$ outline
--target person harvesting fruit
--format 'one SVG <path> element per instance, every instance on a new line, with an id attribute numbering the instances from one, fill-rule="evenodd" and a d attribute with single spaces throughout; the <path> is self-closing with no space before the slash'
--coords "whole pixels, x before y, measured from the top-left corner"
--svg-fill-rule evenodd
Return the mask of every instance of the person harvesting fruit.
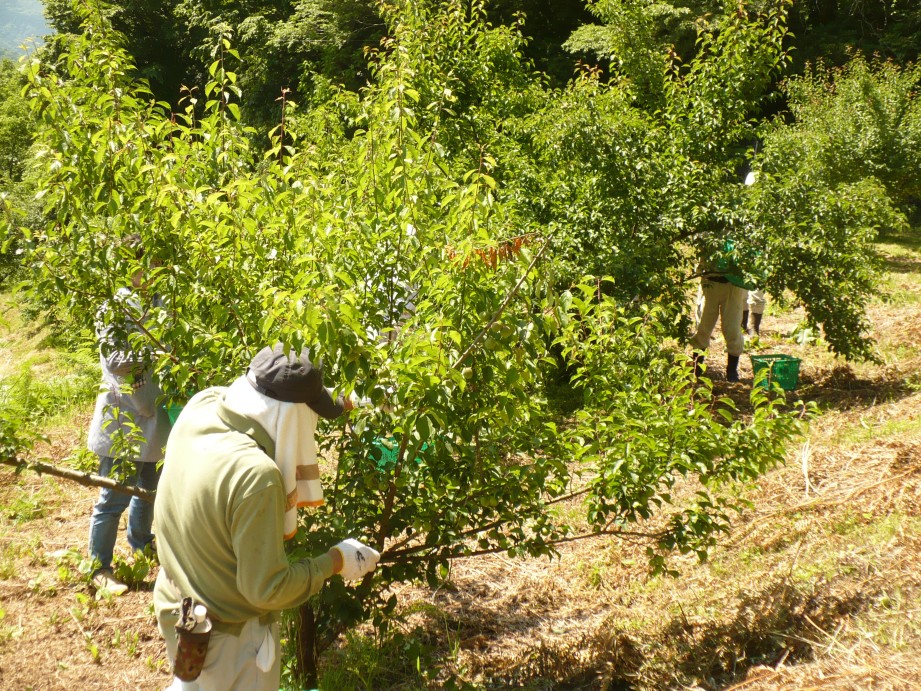
<path id="1" fill-rule="evenodd" d="M 156 491 L 159 478 L 159 466 L 170 427 L 167 415 L 157 403 L 162 393 L 153 375 L 149 352 L 131 345 L 132 336 L 139 333 L 148 317 L 148 309 L 158 303 L 158 298 L 147 293 L 141 269 L 137 267 L 132 276 L 132 288 L 122 288 L 98 310 L 96 329 L 99 346 L 102 381 L 88 435 L 88 448 L 99 457 L 99 475 L 106 477 L 116 474 L 123 483 L 151 491 Z M 91 579 L 98 593 L 123 594 L 129 587 L 114 576 L 112 569 L 113 554 L 121 515 L 128 509 L 127 537 L 130 547 L 136 551 L 153 550 L 153 506 L 150 502 L 110 488 L 102 488 L 91 514 L 89 536 L 89 552 L 95 567 Z M 130 235 L 120 245 L 135 262 L 141 262 L 145 254 L 138 235 Z"/>
<path id="2" fill-rule="evenodd" d="M 380 553 L 354 539 L 344 540 L 317 557 L 289 562 L 283 541 L 296 535 L 298 507 L 322 505 L 323 497 L 314 436 L 319 416 L 332 420 L 353 408 L 351 398 L 334 399 L 323 385 L 322 371 L 303 354 L 287 353 L 281 343 L 258 352 L 246 373 L 227 387 L 213 387 L 196 394 L 180 414 L 167 444 L 163 473 L 155 505 L 161 568 L 154 588 L 154 607 L 176 679 L 172 688 L 190 691 L 277 690 L 280 677 L 280 645 L 277 612 L 298 606 L 319 591 L 325 581 L 337 574 L 348 580 L 359 580 L 376 568 Z M 210 624 L 210 639 L 193 638 L 194 622 L 185 622 L 183 614 L 203 606 Z"/>
<path id="3" fill-rule="evenodd" d="M 728 353 L 727 358 L 726 379 L 730 382 L 739 382 L 738 364 L 745 345 L 742 330 L 742 316 L 747 298 L 748 291 L 733 260 L 734 244 L 731 239 L 727 239 L 717 260 L 705 264 L 702 268 L 697 314 L 698 320 L 697 329 L 690 341 L 696 351 L 694 356 L 695 372 L 700 376 L 703 363 L 717 319 L 719 318 Z"/>

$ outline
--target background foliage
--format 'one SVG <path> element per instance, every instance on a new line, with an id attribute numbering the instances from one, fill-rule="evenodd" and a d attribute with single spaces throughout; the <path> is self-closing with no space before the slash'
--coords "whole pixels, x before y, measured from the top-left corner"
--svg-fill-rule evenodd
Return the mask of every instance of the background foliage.
<path id="1" fill-rule="evenodd" d="M 647 531 L 651 568 L 666 571 L 669 551 L 696 552 L 702 559 L 741 503 L 737 489 L 783 459 L 784 442 L 799 432 L 799 418 L 771 395 L 755 391 L 752 417 L 743 419 L 704 382 L 695 384 L 680 343 L 687 332 L 688 287 L 729 238 L 735 240 L 741 270 L 775 294 L 800 301 L 835 353 L 852 358 L 873 357 L 864 315 L 878 275 L 870 244 L 880 230 L 901 228 L 917 197 L 910 145 L 917 143 L 916 68 L 857 60 L 841 70 L 821 67 L 785 84 L 790 114 L 766 124 L 758 119 L 775 103 L 773 88 L 790 63 L 789 1 L 720 7 L 599 1 L 590 8 L 602 25 L 573 34 L 568 49 L 608 56 L 565 83 L 540 72 L 526 26 L 514 13 L 516 2 L 328 3 L 305 0 L 299 4 L 48 5 L 60 36 L 24 66 L 32 115 L 13 110 L 12 125 L 34 119 L 35 144 L 7 132 L 12 172 L 40 199 L 37 213 L 6 192 L 2 244 L 11 266 L 24 251 L 35 305 L 59 315 L 62 323 L 84 323 L 140 268 L 163 303 L 131 338 L 148 353 L 174 403 L 203 387 L 232 382 L 262 345 L 278 339 L 323 360 L 332 385 L 370 398 L 376 404 L 320 435 L 339 462 L 327 481 L 329 503 L 303 523 L 296 550 L 315 553 L 351 533 L 385 551 L 383 566 L 355 588 L 334 581 L 315 601 L 321 650 L 354 621 L 371 617 L 383 629 L 397 602 L 385 590 L 395 580 L 444 579 L 452 559 L 493 551 L 548 556 L 560 540 L 577 539 L 556 504 L 581 497 L 594 532 L 625 534 L 656 515 L 666 527 Z M 563 380 L 583 397 L 572 420 L 563 425 L 546 392 Z M 670 508 L 670 492 L 680 479 L 699 484 L 698 500 L 684 511 Z M 118 243 L 131 234 L 141 235 L 148 254 L 140 262 Z M 842 166 L 838 154 L 858 147 L 860 166 Z M 740 184 L 745 165 L 759 171 L 755 186 Z M 161 45 L 175 46 L 168 63 L 155 55 Z M 345 49 L 352 43 L 373 48 L 365 57 Z M 616 43 L 628 31 L 637 44 Z"/>

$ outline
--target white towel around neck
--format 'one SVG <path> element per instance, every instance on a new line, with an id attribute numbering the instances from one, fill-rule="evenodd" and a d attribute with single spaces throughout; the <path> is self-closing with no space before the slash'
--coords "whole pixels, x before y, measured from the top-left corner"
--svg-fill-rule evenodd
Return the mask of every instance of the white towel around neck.
<path id="1" fill-rule="evenodd" d="M 297 529 L 297 507 L 322 505 L 324 501 L 316 452 L 315 432 L 319 416 L 306 404 L 277 401 L 257 392 L 248 382 L 245 376 L 237 379 L 226 391 L 224 402 L 228 409 L 259 424 L 275 443 L 275 455 L 274 460 L 282 475 L 286 497 L 284 520 L 284 540 L 293 537 Z"/>

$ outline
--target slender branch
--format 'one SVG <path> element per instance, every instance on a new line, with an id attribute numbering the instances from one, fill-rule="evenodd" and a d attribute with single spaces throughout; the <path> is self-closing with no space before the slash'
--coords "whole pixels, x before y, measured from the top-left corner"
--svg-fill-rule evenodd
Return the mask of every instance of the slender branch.
<path id="1" fill-rule="evenodd" d="M 557 504 L 577 497 L 586 494 L 591 491 L 591 487 L 585 487 L 579 490 L 576 490 L 566 495 L 558 497 L 545 503 L 545 506 L 549 506 Z"/>
<path id="2" fill-rule="evenodd" d="M 546 238 L 544 244 L 534 257 L 526 270 L 519 279 L 513 288 L 509 292 L 490 320 L 481 330 L 465 350 L 452 365 L 452 369 L 459 367 L 473 351 L 476 346 L 501 316 L 532 270 L 550 245 L 549 238 Z"/>
<path id="3" fill-rule="evenodd" d="M 628 538 L 658 539 L 665 535 L 666 531 L 652 532 L 628 531 L 617 529 L 605 529 L 571 536 L 548 542 L 547 546 L 551 547 L 601 536 L 614 536 Z M 428 550 L 437 549 L 438 546 L 422 545 L 402 550 L 388 550 L 383 553 L 379 563 L 384 564 L 397 562 L 408 556 L 417 555 Z M 445 558 L 452 560 L 488 555 L 507 551 L 508 547 L 493 547 L 455 555 L 451 555 Z"/>
<path id="4" fill-rule="evenodd" d="M 505 518 L 497 519 L 489 523 L 466 530 L 458 534 L 459 538 L 469 537 L 474 535 L 497 527 L 507 522 Z M 586 487 L 545 502 L 544 506 L 551 506 L 580 496 L 588 493 L 592 488 Z M 396 541 L 389 546 L 387 553 L 393 553 L 399 548 L 420 537 L 417 533 L 402 538 Z M 411 549 L 418 550 L 423 549 L 425 545 L 419 545 Z"/>
<path id="5" fill-rule="evenodd" d="M 606 535 L 633 539 L 637 538 L 642 539 L 659 539 L 667 534 L 667 531 L 646 532 L 642 531 L 629 531 L 618 529 L 606 529 L 595 532 L 582 534 L 559 539 L 549 543 L 553 546 L 592 538 L 597 536 Z"/>
<path id="6" fill-rule="evenodd" d="M 393 476 L 390 481 L 378 533 L 376 537 L 376 546 L 378 551 L 383 550 L 396 497 L 397 486 L 397 482 L 401 473 L 409 437 L 404 435 L 399 448 L 397 456 L 397 460 Z"/>
<path id="7" fill-rule="evenodd" d="M 342 428 L 338 442 L 337 460 L 335 477 L 333 483 L 334 493 L 330 502 L 330 508 L 333 513 L 336 513 L 336 500 L 339 495 L 340 482 L 342 471 L 342 463 L 340 461 L 343 457 L 346 438 L 349 433 L 350 427 L 348 414 L 344 418 Z"/>
<path id="8" fill-rule="evenodd" d="M 394 542 L 390 545 L 389 550 L 393 551 L 420 537 L 419 535 L 414 533 L 414 534 L 405 536 Z"/>
<path id="9" fill-rule="evenodd" d="M 19 470 L 28 469 L 40 474 L 46 474 L 70 480 L 84 486 L 105 488 L 134 496 L 153 504 L 155 493 L 141 488 L 123 485 L 109 478 L 93 474 L 85 473 L 55 466 L 37 461 L 29 461 L 13 458 L 8 459 L 0 459 L 0 464 L 9 465 Z"/>

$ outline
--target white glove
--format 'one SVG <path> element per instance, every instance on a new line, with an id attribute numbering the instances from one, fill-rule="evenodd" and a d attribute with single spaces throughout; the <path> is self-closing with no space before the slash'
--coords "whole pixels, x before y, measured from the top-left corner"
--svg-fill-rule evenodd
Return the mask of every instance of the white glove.
<path id="1" fill-rule="evenodd" d="M 340 573 L 344 580 L 358 580 L 375 569 L 380 558 L 380 553 L 373 549 L 354 539 L 349 538 L 335 545 L 333 549 L 338 550 L 342 556 L 343 567 Z"/>
<path id="2" fill-rule="evenodd" d="M 370 396 L 360 396 L 362 397 L 352 398 L 354 408 L 361 407 L 373 408 L 374 404 Z M 393 387 L 388 387 L 384 401 L 384 402 L 379 408 L 384 412 L 389 413 L 393 412 L 392 408 L 388 402 L 393 392 Z"/>

